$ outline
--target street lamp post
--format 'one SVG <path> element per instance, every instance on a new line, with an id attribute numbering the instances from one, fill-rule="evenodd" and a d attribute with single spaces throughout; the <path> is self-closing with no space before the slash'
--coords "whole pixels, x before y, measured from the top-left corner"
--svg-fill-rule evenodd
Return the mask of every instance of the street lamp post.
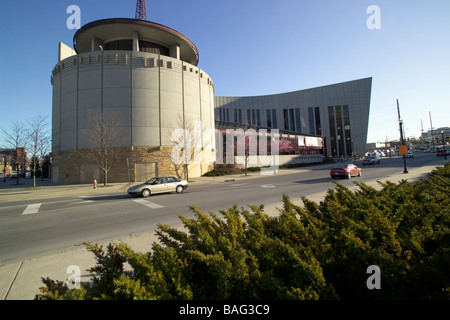
<path id="1" fill-rule="evenodd" d="M 400 116 L 399 103 L 397 98 L 397 102 L 398 118 L 400 131 L 401 145 L 403 146 L 405 145 L 404 141 L 403 132 L 403 122 Z M 408 173 L 406 165 L 406 156 L 407 155 L 403 154 L 404 174 Z"/>
<path id="2" fill-rule="evenodd" d="M 404 143 L 403 130 L 402 125 L 403 127 L 403 122 L 401 118 L 399 121 L 400 130 L 401 140 L 401 141 L 402 146 L 406 145 Z M 402 173 L 408 173 L 406 163 L 406 156 L 407 155 L 403 154 L 403 160 L 404 168 L 404 172 Z"/>
<path id="3" fill-rule="evenodd" d="M 351 141 L 352 145 L 352 151 L 353 159 L 353 163 L 356 163 L 356 154 L 354 148 L 354 142 L 353 140 Z"/>
<path id="4" fill-rule="evenodd" d="M 444 137 L 444 132 L 445 131 L 441 130 L 442 140 L 443 147 L 444 157 L 445 161 L 447 159 L 446 154 L 445 142 Z"/>

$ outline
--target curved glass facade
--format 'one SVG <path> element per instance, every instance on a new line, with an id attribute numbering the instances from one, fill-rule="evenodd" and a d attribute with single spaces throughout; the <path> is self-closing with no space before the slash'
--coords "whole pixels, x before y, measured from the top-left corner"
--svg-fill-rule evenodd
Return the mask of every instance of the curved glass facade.
<path id="1" fill-rule="evenodd" d="M 158 44 L 151 42 L 139 40 L 139 51 L 142 52 L 152 53 L 159 54 L 167 56 L 169 56 L 169 50 L 168 48 Z"/>
<path id="2" fill-rule="evenodd" d="M 133 47 L 133 40 L 129 39 L 125 39 L 127 40 L 118 40 L 109 42 L 105 44 L 105 50 L 115 50 L 132 51 Z"/>
<path id="3" fill-rule="evenodd" d="M 139 51 L 144 52 L 164 55 L 166 56 L 170 56 L 170 52 L 168 48 L 164 46 L 152 42 L 139 40 Z M 117 40 L 109 42 L 105 44 L 105 50 L 118 51 L 133 51 L 133 39 L 124 39 L 122 40 Z"/>

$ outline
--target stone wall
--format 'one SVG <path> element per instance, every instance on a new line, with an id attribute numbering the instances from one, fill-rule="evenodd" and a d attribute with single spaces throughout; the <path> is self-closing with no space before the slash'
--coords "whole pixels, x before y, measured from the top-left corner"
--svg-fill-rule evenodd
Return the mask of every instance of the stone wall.
<path id="1" fill-rule="evenodd" d="M 113 162 L 110 170 L 108 173 L 108 183 L 121 182 L 142 182 L 154 176 L 174 176 L 185 179 L 186 177 L 186 167 L 184 163 L 176 165 L 172 162 L 171 155 L 173 147 L 133 147 L 129 148 L 120 148 L 121 153 L 120 158 Z M 88 150 L 81 150 L 77 151 L 65 151 L 55 152 L 52 156 L 52 177 L 54 182 L 66 184 L 92 183 L 94 179 L 100 184 L 104 183 L 104 172 L 88 154 Z M 189 164 L 189 178 L 198 177 L 213 169 L 213 164 L 209 159 L 215 159 L 215 155 L 213 151 L 209 157 L 205 157 L 201 163 L 194 164 L 194 163 Z"/>

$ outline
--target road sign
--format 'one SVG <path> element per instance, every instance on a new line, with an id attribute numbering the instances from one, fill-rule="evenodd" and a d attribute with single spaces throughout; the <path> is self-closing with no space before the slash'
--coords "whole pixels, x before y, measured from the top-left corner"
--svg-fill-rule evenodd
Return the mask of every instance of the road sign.
<path id="1" fill-rule="evenodd" d="M 406 145 L 402 145 L 400 146 L 399 147 L 399 154 L 407 154 L 408 152 L 408 147 Z"/>

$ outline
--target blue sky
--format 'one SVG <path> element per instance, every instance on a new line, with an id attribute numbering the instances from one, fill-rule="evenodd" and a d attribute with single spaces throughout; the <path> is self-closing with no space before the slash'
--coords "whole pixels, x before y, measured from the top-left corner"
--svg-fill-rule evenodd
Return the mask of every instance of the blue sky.
<path id="1" fill-rule="evenodd" d="M 298 90 L 369 77 L 373 78 L 368 142 L 399 138 L 396 104 L 398 98 L 407 136 L 420 136 L 422 119 L 424 131 L 430 128 L 429 111 L 432 115 L 433 127 L 450 126 L 450 0 L 413 1 L 397 0 L 321 0 L 311 1 L 289 0 L 176 0 L 153 1 L 147 0 L 147 19 L 168 26 L 184 34 L 196 44 L 200 54 L 200 67 L 211 76 L 215 84 L 216 96 L 247 96 L 273 94 Z M 57 48 L 60 41 L 71 46 L 75 30 L 67 29 L 66 22 L 71 15 L 65 12 L 71 4 L 81 8 L 81 25 L 100 19 L 117 17 L 134 18 L 136 0 L 47 0 L 39 1 L 23 0 L 19 1 L 1 1 L 0 8 L 0 127 L 9 129 L 13 121 L 23 121 L 40 114 L 51 119 L 52 87 L 50 83 L 51 71 L 57 62 Z M 368 29 L 366 23 L 372 14 L 366 12 L 370 4 L 380 7 L 380 29 Z"/>

